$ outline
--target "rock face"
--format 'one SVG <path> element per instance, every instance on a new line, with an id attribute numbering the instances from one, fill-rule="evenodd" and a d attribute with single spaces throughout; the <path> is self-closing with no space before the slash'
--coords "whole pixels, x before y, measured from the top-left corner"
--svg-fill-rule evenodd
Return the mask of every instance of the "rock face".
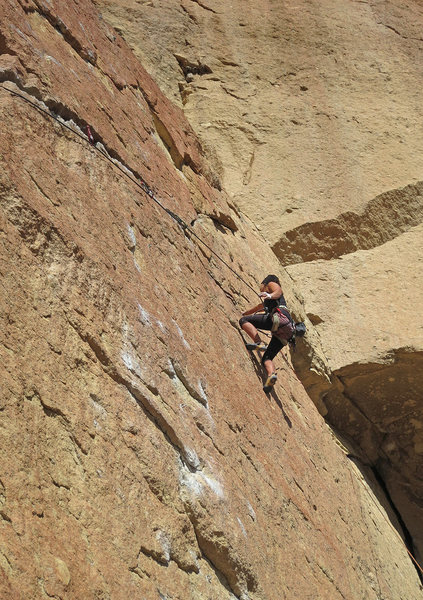
<path id="1" fill-rule="evenodd" d="M 120 36 L 99 17 L 94 3 L 34 0 L 2 3 L 0 17 L 0 108 L 2 127 L 0 186 L 1 361 L 0 440 L 3 458 L 0 477 L 0 597 L 18 599 L 203 599 L 278 600 L 282 598 L 415 599 L 422 595 L 422 586 L 401 539 L 399 522 L 369 469 L 358 470 L 327 427 L 294 372 L 288 352 L 278 358 L 279 383 L 270 399 L 262 394 L 259 361 L 246 353 L 237 325 L 240 312 L 257 301 L 245 282 L 256 288 L 264 273 L 278 271 L 279 263 L 270 248 L 221 187 L 221 176 L 203 155 L 200 143 L 180 108 L 168 100 Z M 155 201 L 131 180 L 146 181 L 158 201 L 190 225 L 191 233 L 185 231 Z M 306 316 L 287 274 L 282 283 L 296 314 Z M 321 354 L 317 335 L 310 323 L 309 347 Z M 321 360 L 314 377 L 334 370 L 334 365 Z M 210 251 L 210 247 L 244 278 L 243 283 Z M 206 3 L 191 3 L 191 8 L 214 12 Z M 192 231 L 209 245 L 202 245 Z"/>
<path id="2" fill-rule="evenodd" d="M 371 0 L 365 2 L 304 0 L 258 3 L 233 0 L 227 4 L 214 0 L 179 0 L 140 2 L 133 0 L 96 0 L 109 22 L 117 26 L 164 91 L 180 104 L 206 147 L 211 147 L 216 155 L 225 187 L 237 203 L 254 221 L 273 246 L 283 239 L 286 234 L 307 223 L 334 219 L 348 211 L 361 212 L 380 194 L 421 180 L 420 156 L 423 146 L 419 128 L 422 112 L 419 91 L 423 78 L 421 29 L 423 22 L 423 7 L 419 1 Z"/>
<path id="3" fill-rule="evenodd" d="M 108 22 L 117 27 L 164 91 L 183 107 L 233 202 L 255 223 L 293 279 L 304 300 L 305 311 L 316 329 L 307 353 L 301 352 L 294 357 L 297 372 L 322 414 L 353 443 L 354 451 L 381 473 L 395 503 L 410 530 L 419 558 L 423 560 L 423 531 L 421 452 L 423 441 L 423 404 L 420 369 L 423 348 L 421 228 L 423 209 L 420 157 L 422 149 L 420 126 L 423 111 L 417 94 L 423 83 L 421 30 L 423 25 L 422 3 L 393 0 L 357 2 L 303 0 L 265 3 L 176 0 L 164 4 L 156 1 L 140 3 L 132 0 L 97 0 Z"/>
<path id="4" fill-rule="evenodd" d="M 420 558 L 423 546 L 421 499 L 423 495 L 423 479 L 421 470 L 423 446 L 423 410 L 422 393 L 423 328 L 418 310 L 423 303 L 421 283 L 423 272 L 423 225 L 419 225 L 400 236 L 372 250 L 362 250 L 342 257 L 336 261 L 316 261 L 288 268 L 295 278 L 301 280 L 308 316 L 315 324 L 332 376 L 332 386 L 318 388 L 314 392 L 323 410 L 337 430 L 347 433 L 358 445 L 369 463 L 377 469 L 385 481 L 393 500 L 412 535 L 416 551 Z"/>

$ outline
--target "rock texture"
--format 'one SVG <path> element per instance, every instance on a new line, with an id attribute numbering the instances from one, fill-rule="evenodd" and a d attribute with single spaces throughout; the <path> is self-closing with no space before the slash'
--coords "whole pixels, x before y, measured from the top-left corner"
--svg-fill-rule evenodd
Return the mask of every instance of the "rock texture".
<path id="1" fill-rule="evenodd" d="M 307 350 L 294 356 L 297 372 L 322 414 L 353 441 L 354 452 L 363 452 L 364 459 L 384 474 L 390 493 L 410 529 L 421 560 L 423 556 L 421 533 L 423 527 L 421 455 L 423 403 L 419 367 L 423 348 L 421 274 L 421 227 L 423 211 L 420 126 L 422 110 L 418 92 L 422 84 L 422 43 L 423 8 L 418 1 L 370 0 L 364 2 L 304 0 L 258 3 L 235 0 L 229 3 L 186 0 L 138 2 L 131 0 L 96 0 L 107 20 L 118 28 L 165 92 L 183 107 L 233 201 L 251 219 L 290 274 L 304 298 L 305 309 L 317 331 Z"/>
<path id="2" fill-rule="evenodd" d="M 346 433 L 358 444 L 368 461 L 380 471 L 393 499 L 412 535 L 417 553 L 420 559 L 423 546 L 421 534 L 423 518 L 421 503 L 423 496 L 423 475 L 421 470 L 423 445 L 423 414 L 422 389 L 423 329 L 419 309 L 423 302 L 421 282 L 423 275 L 423 225 L 419 225 L 374 250 L 362 250 L 342 257 L 336 261 L 316 261 L 288 268 L 301 282 L 305 300 L 305 308 L 319 335 L 332 376 L 330 389 L 324 384 L 313 391 L 320 407 L 337 429 Z M 406 247 L 412 250 L 412 258 L 405 252 Z"/>
<path id="3" fill-rule="evenodd" d="M 216 154 L 225 187 L 273 245 L 284 239 L 285 234 L 306 223 L 336 218 L 347 211 L 361 212 L 378 194 L 421 181 L 420 155 L 423 149 L 420 128 L 422 113 L 419 91 L 422 83 L 422 39 L 423 9 L 419 1 L 371 0 L 365 2 L 304 0 L 257 3 L 234 0 L 227 4 L 214 0 L 179 0 L 138 2 L 134 0 L 96 0 L 108 21 L 117 26 L 164 91 L 180 103 L 202 141 Z"/>
<path id="4" fill-rule="evenodd" d="M 0 187 L 1 360 L 0 437 L 3 458 L 0 476 L 0 597 L 26 600 L 53 599 L 279 600 L 283 598 L 419 599 L 423 589 L 402 541 L 400 523 L 370 471 L 357 469 L 322 419 L 293 370 L 288 352 L 278 358 L 279 384 L 271 398 L 262 395 L 259 362 L 246 353 L 237 325 L 240 311 L 256 301 L 250 289 L 124 175 L 145 179 L 165 206 L 176 212 L 253 287 L 267 271 L 279 270 L 276 256 L 224 192 L 214 165 L 209 165 L 181 109 L 169 102 L 122 39 L 99 16 L 92 2 L 22 0 L 2 3 L 0 17 L 0 109 L 2 128 Z M 298 316 L 305 315 L 287 274 L 283 286 Z M 316 332 L 310 331 L 310 346 L 320 352 Z M 89 124 L 95 146 L 85 138 Z M 192 5 L 208 10 L 204 2 Z"/>

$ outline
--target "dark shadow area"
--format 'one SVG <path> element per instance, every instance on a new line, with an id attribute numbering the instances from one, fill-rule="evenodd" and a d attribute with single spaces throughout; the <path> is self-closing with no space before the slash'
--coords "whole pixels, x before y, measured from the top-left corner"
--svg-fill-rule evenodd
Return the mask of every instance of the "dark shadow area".
<path id="1" fill-rule="evenodd" d="M 316 260 L 330 260 L 360 250 L 375 248 L 395 238 L 421 222 L 423 211 L 423 183 L 419 182 L 400 189 L 390 190 L 379 195 L 369 201 L 362 211 L 358 213 L 351 211 L 339 214 L 336 218 L 306 223 L 284 233 L 279 240 L 273 245 L 272 249 L 283 265 L 287 265 Z M 352 230 L 355 236 L 349 235 Z"/>
<path id="2" fill-rule="evenodd" d="M 414 545 L 412 536 L 408 528 L 391 496 L 383 478 L 375 465 L 364 465 L 356 456 L 348 455 L 348 457 L 356 466 L 359 470 L 367 484 L 377 499 L 380 505 L 384 508 L 386 515 L 382 512 L 381 508 L 375 503 L 382 515 L 401 538 L 420 579 L 423 585 L 423 572 L 421 572 L 415 558 L 418 553 Z"/>
<path id="3" fill-rule="evenodd" d="M 402 540 L 406 549 L 423 585 L 423 575 L 415 561 L 418 553 L 413 542 L 413 537 L 406 524 L 387 487 L 384 479 L 377 465 L 370 462 L 357 445 L 349 436 L 340 432 L 325 418 L 327 424 L 339 442 L 343 447 L 343 451 L 347 457 L 357 468 L 371 492 L 357 479 L 358 485 L 362 485 L 368 496 L 372 501 L 383 517 Z"/>
<path id="4" fill-rule="evenodd" d="M 409 553 L 414 557 L 416 556 L 418 551 L 414 544 L 413 539 L 401 514 L 397 508 L 391 496 L 383 478 L 376 466 L 372 467 L 372 472 L 376 481 L 385 497 L 387 502 L 392 510 L 398 522 L 398 528 L 396 528 L 399 532 Z M 421 582 L 423 585 L 423 572 L 421 572 L 413 562 Z"/>
<path id="5" fill-rule="evenodd" d="M 285 412 L 282 404 L 274 388 L 273 389 L 270 394 L 266 395 L 272 397 L 281 410 L 285 421 L 290 429 L 292 428 L 292 422 L 288 416 Z"/>

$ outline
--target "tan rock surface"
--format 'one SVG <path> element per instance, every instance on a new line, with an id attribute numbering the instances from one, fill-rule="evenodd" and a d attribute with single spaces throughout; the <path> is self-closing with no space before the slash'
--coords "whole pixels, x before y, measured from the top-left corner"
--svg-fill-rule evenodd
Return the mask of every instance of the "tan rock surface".
<path id="1" fill-rule="evenodd" d="M 335 261 L 322 260 L 290 266 L 286 269 L 301 285 L 304 301 L 304 307 L 320 338 L 331 371 L 336 371 L 346 365 L 360 363 L 364 364 L 383 361 L 390 352 L 398 350 L 423 351 L 423 325 L 418 311 L 423 304 L 423 290 L 421 284 L 423 276 L 423 223 L 399 237 L 371 250 L 362 250 L 346 255 Z M 415 317 L 410 317 L 414 311 Z"/>
<path id="2" fill-rule="evenodd" d="M 288 270 L 304 299 L 306 311 L 317 328 L 309 346 L 294 357 L 296 368 L 320 411 L 362 447 L 374 467 L 382 459 L 389 487 L 417 542 L 423 529 L 420 458 L 422 397 L 418 369 L 423 342 L 421 276 L 421 227 L 423 211 L 420 122 L 423 114 L 418 92 L 422 84 L 422 38 L 423 10 L 420 2 L 378 1 L 303 1 L 271 3 L 199 1 L 137 2 L 130 0 L 98 0 L 98 4 L 109 23 L 116 25 L 164 91 L 180 103 L 211 157 L 226 189 L 268 241 L 283 265 L 299 264 Z M 398 459 L 385 458 L 381 436 L 390 434 L 394 422 L 399 455 L 411 465 L 402 476 Z M 353 393 L 357 405 L 351 418 L 348 375 L 362 383 Z M 373 390 L 373 369 L 378 370 L 382 392 Z M 374 423 L 373 414 L 379 414 L 382 406 L 384 424 Z M 333 390 L 320 375 L 332 373 Z M 409 422 L 409 401 L 418 415 Z M 390 371 L 397 371 L 393 382 Z"/>
<path id="3" fill-rule="evenodd" d="M 283 598 L 416 599 L 423 594 L 419 579 L 395 528 L 400 525 L 370 472 L 366 481 L 339 447 L 295 375 L 287 355 L 278 357 L 279 383 L 271 399 L 263 395 L 255 361 L 246 354 L 237 326 L 238 313 L 255 300 L 251 292 L 228 270 L 190 237 L 89 143 L 19 98 L 0 88 L 2 135 L 0 186 L 1 361 L 0 440 L 3 458 L 0 475 L 0 597 L 16 599 L 78 599 L 277 600 Z M 91 2 L 23 0 L 18 3 L 2 3 L 0 17 L 0 77 L 3 85 L 20 93 L 79 133 L 89 123 L 99 150 L 146 179 L 166 206 L 180 215 L 254 287 L 265 271 L 277 271 L 277 260 L 246 219 L 228 205 L 225 194 L 209 183 L 217 183 L 182 112 L 169 103 L 123 42 L 98 17 Z M 300 315 L 302 309 L 287 276 L 283 283 L 289 299 Z"/>
<path id="4" fill-rule="evenodd" d="M 423 225 L 419 225 L 400 236 L 372 250 L 362 250 L 342 257 L 336 261 L 318 261 L 291 266 L 288 270 L 301 285 L 305 300 L 305 310 L 316 327 L 333 379 L 333 389 L 317 389 L 319 403 L 323 403 L 328 418 L 341 431 L 348 434 L 363 450 L 367 458 L 380 472 L 412 536 L 421 560 L 423 546 L 422 531 L 423 513 L 420 505 L 423 494 L 422 452 L 423 444 L 423 405 L 421 391 L 423 387 L 423 328 L 420 309 L 423 305 Z"/>
<path id="5" fill-rule="evenodd" d="M 419 1 L 403 2 L 396 0 L 353 2 L 346 0 L 302 0 L 260 3 L 235 0 L 230 2 L 181 0 L 138 2 L 134 0 L 96 0 L 107 20 L 117 27 L 165 92 L 181 103 L 191 123 L 205 145 L 217 155 L 223 184 L 243 211 L 248 214 L 272 245 L 304 223 L 332 219 L 347 211 L 361 211 L 380 193 L 421 181 L 420 155 L 423 149 L 420 128 L 422 113 L 419 91 L 423 81 L 421 31 L 423 23 L 423 9 Z"/>

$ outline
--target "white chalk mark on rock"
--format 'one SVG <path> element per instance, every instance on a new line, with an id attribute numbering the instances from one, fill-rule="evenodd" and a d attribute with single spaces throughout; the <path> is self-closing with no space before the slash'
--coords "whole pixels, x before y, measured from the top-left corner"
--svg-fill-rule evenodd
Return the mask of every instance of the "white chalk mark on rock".
<path id="1" fill-rule="evenodd" d="M 140 316 L 140 320 L 144 325 L 148 325 L 151 326 L 151 321 L 150 316 L 147 310 L 145 309 L 138 303 L 138 308 Z"/>
<path id="2" fill-rule="evenodd" d="M 177 322 L 173 319 L 172 320 L 175 325 L 179 335 L 184 345 L 187 349 L 191 350 L 191 348 L 189 344 L 185 338 L 183 333 Z"/>

